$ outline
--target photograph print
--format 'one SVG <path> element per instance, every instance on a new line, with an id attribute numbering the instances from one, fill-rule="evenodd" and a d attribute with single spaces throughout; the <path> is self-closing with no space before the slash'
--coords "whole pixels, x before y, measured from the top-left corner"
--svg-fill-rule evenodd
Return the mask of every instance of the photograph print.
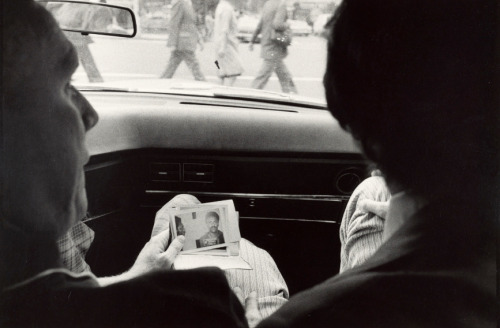
<path id="1" fill-rule="evenodd" d="M 173 226 L 174 237 L 182 235 L 186 238 L 182 252 L 191 252 L 212 249 L 226 246 L 231 237 L 227 237 L 229 222 L 227 214 L 227 206 L 206 206 L 202 207 L 195 207 L 191 209 L 173 210 L 171 214 L 171 222 Z"/>

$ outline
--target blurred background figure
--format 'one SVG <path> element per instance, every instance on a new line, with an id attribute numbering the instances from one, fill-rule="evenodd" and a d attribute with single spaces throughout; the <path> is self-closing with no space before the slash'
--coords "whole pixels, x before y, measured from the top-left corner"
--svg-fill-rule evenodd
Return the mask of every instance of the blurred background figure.
<path id="1" fill-rule="evenodd" d="M 116 19 L 114 15 L 113 11 L 111 7 L 103 6 L 89 6 L 84 20 L 85 28 L 97 31 L 105 31 L 109 32 L 116 23 Z M 100 0 L 99 3 L 107 4 L 106 0 Z"/>
<path id="2" fill-rule="evenodd" d="M 231 86 L 234 84 L 237 77 L 242 74 L 243 68 L 238 51 L 237 26 L 237 21 L 235 12 L 235 8 L 239 0 L 220 0 L 215 13 L 214 30 L 214 40 L 216 56 L 217 76 L 219 77 L 221 85 L 225 84 Z"/>
<path id="3" fill-rule="evenodd" d="M 214 19 L 210 13 L 205 16 L 205 32 L 204 39 L 206 42 L 212 40 L 214 29 Z"/>
<path id="4" fill-rule="evenodd" d="M 206 81 L 205 77 L 201 71 L 199 63 L 195 55 L 195 51 L 199 42 L 201 50 L 203 50 L 203 44 L 196 25 L 196 17 L 190 0 L 172 0 L 171 16 L 168 29 L 169 35 L 167 46 L 172 48 L 170 59 L 165 70 L 160 78 L 172 78 L 181 62 L 184 60 L 194 76 L 195 80 L 202 81 Z"/>
<path id="5" fill-rule="evenodd" d="M 113 26 L 113 15 L 110 7 L 98 6 L 89 7 L 84 5 L 76 6 L 70 3 L 66 3 L 51 11 L 53 15 L 58 17 L 59 23 L 67 28 L 100 30 L 107 31 L 108 26 Z M 90 82 L 103 82 L 103 79 L 97 67 L 94 58 L 88 45 L 94 42 L 90 36 L 75 32 L 64 32 L 69 40 L 74 44 L 78 54 L 79 60 L 85 71 Z M 100 3 L 106 3 L 101 0 Z"/>
<path id="6" fill-rule="evenodd" d="M 249 48 L 253 52 L 253 46 L 259 34 L 261 34 L 261 58 L 263 58 L 263 65 L 252 83 L 252 87 L 258 89 L 263 89 L 266 85 L 274 71 L 276 72 L 283 92 L 288 93 L 297 93 L 291 74 L 283 61 L 288 54 L 286 46 L 279 45 L 273 42 L 271 37 L 273 30 L 282 31 L 288 27 L 287 22 L 287 14 L 286 1 L 280 0 L 268 0 L 263 7 L 261 18 L 257 27 L 253 34 Z"/>
<path id="7" fill-rule="evenodd" d="M 183 235 L 181 236 L 185 236 L 186 232 L 185 228 L 180 217 L 176 216 L 175 217 L 176 228 L 177 236 Z"/>

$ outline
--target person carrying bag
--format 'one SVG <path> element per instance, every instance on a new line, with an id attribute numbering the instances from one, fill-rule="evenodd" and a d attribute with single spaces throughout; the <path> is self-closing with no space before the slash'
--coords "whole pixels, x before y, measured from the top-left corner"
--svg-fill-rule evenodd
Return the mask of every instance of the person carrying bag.
<path id="1" fill-rule="evenodd" d="M 267 0 L 263 7 L 259 23 L 252 36 L 249 47 L 251 52 L 253 49 L 253 43 L 255 43 L 259 35 L 261 35 L 261 56 L 263 63 L 252 84 L 252 88 L 263 89 L 266 85 L 273 72 L 277 75 L 283 92 L 288 93 L 298 93 L 290 72 L 283 61 L 288 53 L 288 47 L 291 43 L 291 31 L 287 23 L 287 13 L 285 0 Z"/>
<path id="2" fill-rule="evenodd" d="M 284 0 L 282 0 L 278 8 L 285 6 L 285 14 L 284 18 L 281 10 L 277 9 L 273 22 L 273 28 L 271 31 L 271 35 L 270 37 L 272 42 L 279 46 L 284 47 L 288 47 L 292 42 L 292 31 L 289 25 L 286 21 L 287 17 L 286 16 L 286 4 Z"/>

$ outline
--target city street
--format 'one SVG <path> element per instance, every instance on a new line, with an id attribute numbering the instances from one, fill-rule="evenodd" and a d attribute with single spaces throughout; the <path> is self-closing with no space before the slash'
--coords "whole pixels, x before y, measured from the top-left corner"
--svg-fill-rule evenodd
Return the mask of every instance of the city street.
<path id="1" fill-rule="evenodd" d="M 110 38 L 102 36 L 92 36 L 94 43 L 89 45 L 99 69 L 105 81 L 128 79 L 147 79 L 159 77 L 165 68 L 170 55 L 170 48 L 166 48 L 166 38 L 161 36 L 145 36 L 136 39 L 116 38 Z M 285 62 L 293 77 L 300 95 L 317 98 L 324 99 L 322 80 L 326 62 L 326 39 L 314 36 L 307 37 L 295 37 L 292 44 L 289 48 L 289 54 Z M 260 68 L 262 61 L 260 57 L 260 45 L 256 44 L 253 52 L 250 51 L 247 43 L 241 43 L 239 49 L 240 54 L 245 71 L 236 81 L 235 86 L 242 87 L 250 87 L 253 79 Z M 215 59 L 215 53 L 213 42 L 206 42 L 203 51 L 198 50 L 197 55 L 202 71 L 210 82 L 217 83 Z M 192 75 L 186 65 L 182 62 L 173 78 L 193 80 Z M 275 73 L 271 78 L 265 89 L 271 91 L 282 91 Z M 76 82 L 88 80 L 81 64 L 74 76 Z"/>

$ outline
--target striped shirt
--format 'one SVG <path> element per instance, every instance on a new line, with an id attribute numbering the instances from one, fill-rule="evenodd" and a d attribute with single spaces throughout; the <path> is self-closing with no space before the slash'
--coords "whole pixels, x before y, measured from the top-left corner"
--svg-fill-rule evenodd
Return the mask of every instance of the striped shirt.
<path id="1" fill-rule="evenodd" d="M 269 316 L 286 303 L 289 297 L 289 292 L 285 281 L 272 257 L 264 250 L 257 247 L 249 241 L 242 238 L 240 241 L 240 254 L 243 259 L 250 264 L 253 270 L 249 270 L 229 269 L 224 271 L 229 284 L 232 288 L 237 287 L 241 288 L 246 299 L 250 292 L 257 291 L 259 311 L 262 319 Z"/>
<path id="2" fill-rule="evenodd" d="M 374 176 L 366 179 L 357 187 L 351 196 L 348 203 L 343 216 L 339 232 L 341 244 L 341 254 L 340 273 L 361 264 L 369 258 L 379 247 L 382 243 L 384 224 L 384 219 L 374 214 L 360 209 L 358 205 L 361 200 L 366 199 L 383 202 L 388 201 L 391 196 L 383 178 L 378 176 Z"/>

